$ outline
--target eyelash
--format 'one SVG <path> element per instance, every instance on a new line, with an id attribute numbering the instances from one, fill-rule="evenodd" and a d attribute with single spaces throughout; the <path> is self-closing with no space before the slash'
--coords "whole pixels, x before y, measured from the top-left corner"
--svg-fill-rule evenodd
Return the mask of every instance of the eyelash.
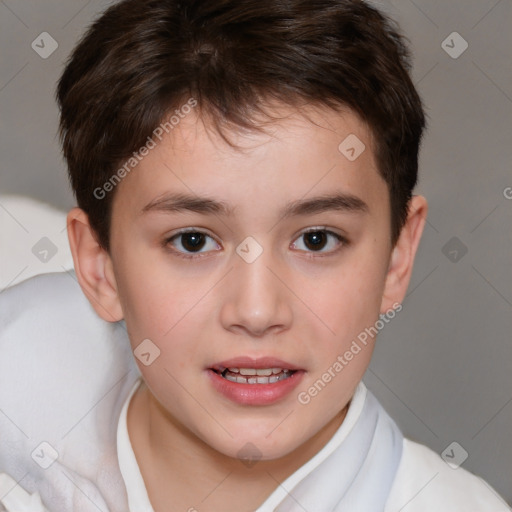
<path id="1" fill-rule="evenodd" d="M 323 233 L 334 236 L 340 244 L 337 248 L 326 253 L 322 253 L 313 251 L 306 251 L 307 258 L 313 259 L 327 257 L 336 254 L 342 247 L 346 247 L 350 244 L 349 240 L 345 237 L 339 234 L 324 228 L 310 228 L 299 235 L 298 239 L 303 236 L 310 233 Z M 209 234 L 197 229 L 192 228 L 183 230 L 176 233 L 172 236 L 167 238 L 162 242 L 162 246 L 177 256 L 187 260 L 199 259 L 205 257 L 207 253 L 185 253 L 169 248 L 172 241 L 184 234 L 189 233 L 197 233 L 205 235 L 213 239 Z"/>

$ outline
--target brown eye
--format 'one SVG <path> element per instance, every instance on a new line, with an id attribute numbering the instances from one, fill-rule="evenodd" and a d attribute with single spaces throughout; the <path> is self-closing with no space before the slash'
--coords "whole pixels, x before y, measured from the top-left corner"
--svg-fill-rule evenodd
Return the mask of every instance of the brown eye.
<path id="1" fill-rule="evenodd" d="M 192 232 L 188 233 L 183 233 L 180 235 L 182 242 L 182 246 L 188 251 L 194 252 L 201 249 L 205 244 L 205 238 L 203 234 L 198 232 Z"/>
<path id="2" fill-rule="evenodd" d="M 339 246 L 347 245 L 348 243 L 345 237 L 331 231 L 323 229 L 314 229 L 302 233 L 297 240 L 299 241 L 303 240 L 302 244 L 296 241 L 292 244 L 294 248 L 307 252 L 317 252 L 322 255 L 335 252 Z M 326 247 L 331 250 L 322 250 Z"/>
<path id="3" fill-rule="evenodd" d="M 327 241 L 328 237 L 327 237 L 325 232 L 319 231 L 309 232 L 304 234 L 305 245 L 312 250 L 317 250 L 322 249 L 325 245 Z"/>
<path id="4" fill-rule="evenodd" d="M 211 250 L 219 249 L 219 246 L 212 237 L 205 233 L 195 230 L 190 230 L 186 231 L 181 231 L 163 241 L 163 246 L 179 256 L 186 258 L 190 258 L 201 257 Z"/>

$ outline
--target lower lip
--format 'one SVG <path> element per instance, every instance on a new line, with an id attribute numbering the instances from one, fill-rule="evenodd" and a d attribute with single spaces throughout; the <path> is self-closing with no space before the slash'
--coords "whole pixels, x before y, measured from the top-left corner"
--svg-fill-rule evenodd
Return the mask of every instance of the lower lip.
<path id="1" fill-rule="evenodd" d="M 302 379 L 304 371 L 300 370 L 295 371 L 290 377 L 273 383 L 265 384 L 243 384 L 230 381 L 224 378 L 219 374 L 209 368 L 207 372 L 214 388 L 223 395 L 234 402 L 244 405 L 268 405 L 276 402 L 284 398 L 294 390 Z"/>

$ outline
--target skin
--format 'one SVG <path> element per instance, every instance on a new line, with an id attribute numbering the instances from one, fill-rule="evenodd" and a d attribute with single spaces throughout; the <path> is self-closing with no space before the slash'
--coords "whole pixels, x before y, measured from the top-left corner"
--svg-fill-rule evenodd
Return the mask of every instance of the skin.
<path id="1" fill-rule="evenodd" d="M 99 247 L 84 212 L 76 207 L 68 215 L 68 230 L 78 281 L 99 316 L 108 321 L 125 320 L 133 350 L 148 337 L 162 352 L 149 367 L 138 363 L 144 382 L 133 397 L 128 412 L 128 432 L 155 512 L 174 510 L 243 511 L 255 510 L 277 486 L 323 447 L 343 422 L 351 398 L 369 363 L 374 343 L 369 343 L 309 404 L 300 404 L 296 396 L 318 380 L 362 331 L 404 298 L 427 212 L 427 202 L 419 195 L 411 200 L 408 219 L 395 246 L 390 242 L 390 208 L 387 185 L 376 169 L 371 132 L 354 113 L 308 108 L 309 120 L 292 108 L 275 106 L 273 112 L 286 118 L 271 123 L 266 134 L 231 132 L 230 137 L 243 151 L 228 147 L 195 112 L 188 115 L 116 187 L 113 205 L 110 254 Z M 227 358 L 275 356 L 306 370 L 299 387 L 279 402 L 264 406 L 238 405 L 212 388 L 205 369 Z M 236 209 L 232 217 L 209 213 L 153 211 L 141 214 L 143 207 L 170 191 L 220 199 Z M 288 202 L 335 192 L 354 195 L 368 205 L 366 211 L 329 211 L 280 219 L 278 211 Z M 165 241 L 185 227 L 208 234 L 198 259 L 183 259 L 179 254 L 195 254 L 182 236 L 165 245 Z M 367 146 L 364 152 L 352 163 L 338 151 L 338 144 L 353 133 Z M 264 249 L 253 263 L 247 263 L 234 250 L 249 235 Z M 327 229 L 348 239 L 342 243 L 330 234 L 316 251 L 303 233 L 310 228 Z M 249 442 L 256 446 L 262 459 L 249 468 L 236 455 Z"/>

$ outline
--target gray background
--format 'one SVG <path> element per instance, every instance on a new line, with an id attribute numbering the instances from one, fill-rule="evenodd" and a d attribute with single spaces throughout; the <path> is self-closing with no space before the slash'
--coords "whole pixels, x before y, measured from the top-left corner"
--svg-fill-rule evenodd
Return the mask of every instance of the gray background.
<path id="1" fill-rule="evenodd" d="M 407 435 L 441 453 L 454 440 L 470 454 L 462 466 L 481 476 L 512 504 L 512 444 L 510 437 L 512 422 L 512 278 L 510 253 L 512 246 L 512 188 L 511 157 L 512 88 L 511 51 L 512 2 L 508 0 L 463 0 L 444 2 L 437 0 L 400 0 L 375 3 L 396 18 L 411 42 L 414 56 L 413 76 L 426 105 L 429 124 L 421 155 L 421 181 L 417 190 L 429 199 L 430 213 L 403 311 L 382 331 L 365 381 Z M 56 137 L 58 112 L 53 98 L 55 83 L 77 38 L 108 3 L 100 1 L 58 0 L 6 0 L 0 2 L 1 76 L 0 80 L 1 148 L 0 192 L 22 194 L 38 198 L 65 210 L 74 205 Z M 30 47 L 33 40 L 46 30 L 60 45 L 51 56 L 44 60 Z M 444 50 L 441 43 L 455 30 L 468 42 L 468 49 L 455 59 Z M 446 41 L 455 53 L 462 48 L 460 40 L 450 38 Z"/>

